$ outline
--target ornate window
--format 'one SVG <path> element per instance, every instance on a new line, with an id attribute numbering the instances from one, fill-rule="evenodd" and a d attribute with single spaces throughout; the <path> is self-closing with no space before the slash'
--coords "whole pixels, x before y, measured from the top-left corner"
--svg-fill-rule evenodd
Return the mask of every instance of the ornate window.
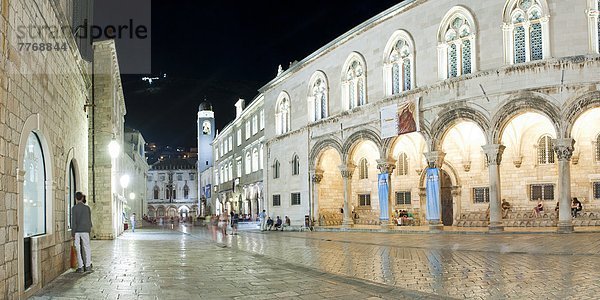
<path id="1" fill-rule="evenodd" d="M 310 121 L 315 121 L 323 119 L 328 117 L 328 85 L 327 80 L 323 72 L 317 71 L 313 76 L 310 82 L 309 90 L 308 103 Z"/>
<path id="2" fill-rule="evenodd" d="M 509 0 L 505 6 L 504 17 L 504 30 L 505 58 L 506 62 L 511 64 L 539 60 L 549 57 L 548 18 L 547 6 L 544 0 Z"/>
<path id="3" fill-rule="evenodd" d="M 368 179 L 368 163 L 366 158 L 361 158 L 359 162 L 359 179 Z"/>
<path id="4" fill-rule="evenodd" d="M 438 58 L 439 79 L 445 79 L 460 76 L 465 74 L 469 74 L 476 70 L 476 53 L 475 49 L 476 43 L 476 31 L 475 22 L 470 12 L 464 7 L 458 6 L 453 8 L 447 13 L 442 22 L 438 34 Z"/>
<path id="5" fill-rule="evenodd" d="M 399 31 L 395 32 L 386 47 L 384 61 L 385 61 L 384 72 L 386 75 L 386 90 L 388 95 L 394 95 L 404 91 L 411 90 L 414 86 L 414 48 L 412 39 L 408 33 L 400 29 Z"/>
<path id="6" fill-rule="evenodd" d="M 250 151 L 247 151 L 245 157 L 245 173 L 246 175 L 251 173 L 252 167 L 252 161 Z"/>
<path id="7" fill-rule="evenodd" d="M 159 190 L 160 190 L 158 186 L 156 185 L 155 184 L 153 191 L 153 199 L 157 200 L 158 198 L 159 200 Z"/>
<path id="8" fill-rule="evenodd" d="M 397 174 L 401 176 L 402 175 L 408 175 L 409 166 L 408 165 L 408 158 L 406 154 L 407 153 L 400 153 L 397 164 L 398 164 L 397 168 L 398 168 Z"/>
<path id="9" fill-rule="evenodd" d="M 46 179 L 45 160 L 44 155 L 38 135 L 34 132 L 30 132 L 27 142 L 24 156 L 23 165 L 25 172 L 23 186 L 23 200 L 24 236 L 27 237 L 46 234 Z"/>
<path id="10" fill-rule="evenodd" d="M 287 96 L 287 93 L 282 93 L 279 98 L 277 102 L 276 113 L 276 134 L 284 134 L 290 131 L 290 103 L 289 96 Z"/>
<path id="11" fill-rule="evenodd" d="M 299 173 L 300 166 L 299 159 L 298 155 L 294 155 L 293 159 L 292 160 L 292 175 L 298 175 Z"/>
<path id="12" fill-rule="evenodd" d="M 183 189 L 184 195 L 184 199 L 188 199 L 189 197 L 189 188 L 187 184 L 188 183 L 186 183 Z"/>
<path id="13" fill-rule="evenodd" d="M 275 160 L 274 164 L 273 165 L 273 178 L 276 179 L 280 178 L 280 164 L 278 160 Z"/>
<path id="14" fill-rule="evenodd" d="M 252 171 L 254 172 L 258 171 L 259 167 L 259 159 L 257 147 L 252 150 Z"/>
<path id="15" fill-rule="evenodd" d="M 546 135 L 545 135 L 538 140 L 537 150 L 538 156 L 538 164 L 542 165 L 543 164 L 553 164 L 554 162 L 554 153 L 552 140 L 550 136 Z"/>
<path id="16" fill-rule="evenodd" d="M 342 97 L 345 109 L 351 109 L 366 104 L 366 64 L 361 56 L 354 52 L 348 59 L 343 70 L 345 71 L 342 75 L 343 80 L 342 83 Z"/>

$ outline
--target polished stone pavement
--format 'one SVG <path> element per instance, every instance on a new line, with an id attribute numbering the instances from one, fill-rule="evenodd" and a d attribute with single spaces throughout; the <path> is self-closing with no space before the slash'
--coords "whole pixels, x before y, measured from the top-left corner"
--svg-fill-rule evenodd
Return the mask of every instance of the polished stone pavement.
<path id="1" fill-rule="evenodd" d="M 225 236 L 199 227 L 182 226 L 178 227 L 154 227 L 126 233 L 115 241 L 92 241 L 95 272 L 81 275 L 68 271 L 36 295 L 34 299 L 280 299 L 411 299 L 419 298 L 520 299 L 599 299 L 600 288 L 600 233 L 577 233 L 566 235 L 551 233 L 519 234 L 460 234 L 344 232 L 274 232 L 244 231 L 235 236 Z"/>

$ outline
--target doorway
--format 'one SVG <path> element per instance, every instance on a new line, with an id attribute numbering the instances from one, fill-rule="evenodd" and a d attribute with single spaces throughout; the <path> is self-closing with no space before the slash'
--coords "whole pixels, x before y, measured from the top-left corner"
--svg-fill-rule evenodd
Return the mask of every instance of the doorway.
<path id="1" fill-rule="evenodd" d="M 452 182 L 450 177 L 446 171 L 440 170 L 441 174 L 440 183 L 441 187 L 441 191 L 440 198 L 441 196 L 442 214 L 442 222 L 444 226 L 453 226 L 453 209 L 452 186 Z"/>

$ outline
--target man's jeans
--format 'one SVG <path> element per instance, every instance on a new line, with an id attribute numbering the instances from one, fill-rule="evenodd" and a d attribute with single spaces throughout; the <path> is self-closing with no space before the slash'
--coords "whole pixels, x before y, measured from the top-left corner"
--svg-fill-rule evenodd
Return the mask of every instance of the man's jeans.
<path id="1" fill-rule="evenodd" d="M 83 245 L 83 250 L 86 256 L 85 263 L 86 268 L 89 268 L 92 263 L 91 260 L 91 253 L 90 240 L 89 233 L 85 232 L 76 232 L 74 237 L 75 239 L 74 244 L 77 252 L 78 268 L 83 268 L 84 264 L 82 259 L 81 246 L 81 242 Z"/>

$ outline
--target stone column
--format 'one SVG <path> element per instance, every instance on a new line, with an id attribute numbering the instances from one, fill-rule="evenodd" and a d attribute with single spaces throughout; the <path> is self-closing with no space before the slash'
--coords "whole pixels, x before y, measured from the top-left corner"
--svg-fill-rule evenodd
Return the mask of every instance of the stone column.
<path id="1" fill-rule="evenodd" d="M 441 151 L 432 151 L 424 154 L 428 164 L 428 168 L 436 168 L 440 169 L 440 178 L 441 176 L 441 168 L 443 164 L 445 153 Z M 440 197 L 438 200 L 439 213 L 440 219 L 428 220 L 429 224 L 430 230 L 434 231 L 443 230 L 443 225 L 441 221 L 442 212 L 441 197 L 441 178 L 440 179 L 440 183 L 438 187 L 438 193 Z"/>
<path id="2" fill-rule="evenodd" d="M 343 216 L 342 227 L 350 227 L 355 224 L 350 215 L 349 207 L 349 203 L 351 195 L 351 187 L 349 182 L 352 178 L 353 173 L 355 166 L 350 164 L 348 165 L 342 165 L 339 167 L 344 183 L 344 205 L 343 209 L 344 211 Z"/>
<path id="3" fill-rule="evenodd" d="M 490 212 L 489 217 L 490 219 L 489 232 L 500 232 L 504 231 L 504 228 L 502 220 L 501 197 L 501 190 L 500 167 L 502 156 L 505 146 L 498 144 L 490 144 L 482 146 L 482 148 L 486 157 L 486 163 L 488 167 L 489 175 L 489 198 Z"/>
<path id="4" fill-rule="evenodd" d="M 571 190 L 570 167 L 570 161 L 573 154 L 575 141 L 571 138 L 566 138 L 562 139 L 553 139 L 554 150 L 556 153 L 558 159 L 559 171 L 559 213 L 558 232 L 563 233 L 569 233 L 573 232 L 573 228 L 571 212 Z"/>
<path id="5" fill-rule="evenodd" d="M 382 223 L 381 226 L 392 229 L 396 225 L 392 215 L 393 209 L 393 198 L 392 193 L 393 195 L 392 184 L 392 177 L 393 171 L 396 167 L 395 162 L 386 160 L 385 159 L 381 159 L 377 161 L 377 167 L 381 174 L 388 173 L 388 179 L 387 183 L 388 189 L 388 195 L 387 200 L 388 206 L 387 210 L 389 218 L 387 224 Z"/>
<path id="6" fill-rule="evenodd" d="M 323 171 L 321 170 L 311 170 L 311 183 L 312 201 L 310 209 L 309 207 L 311 214 L 310 212 L 311 222 L 312 222 L 311 226 L 316 223 L 319 217 L 318 214 L 318 195 L 319 189 L 318 191 L 318 186 L 321 181 L 323 177 Z"/>

